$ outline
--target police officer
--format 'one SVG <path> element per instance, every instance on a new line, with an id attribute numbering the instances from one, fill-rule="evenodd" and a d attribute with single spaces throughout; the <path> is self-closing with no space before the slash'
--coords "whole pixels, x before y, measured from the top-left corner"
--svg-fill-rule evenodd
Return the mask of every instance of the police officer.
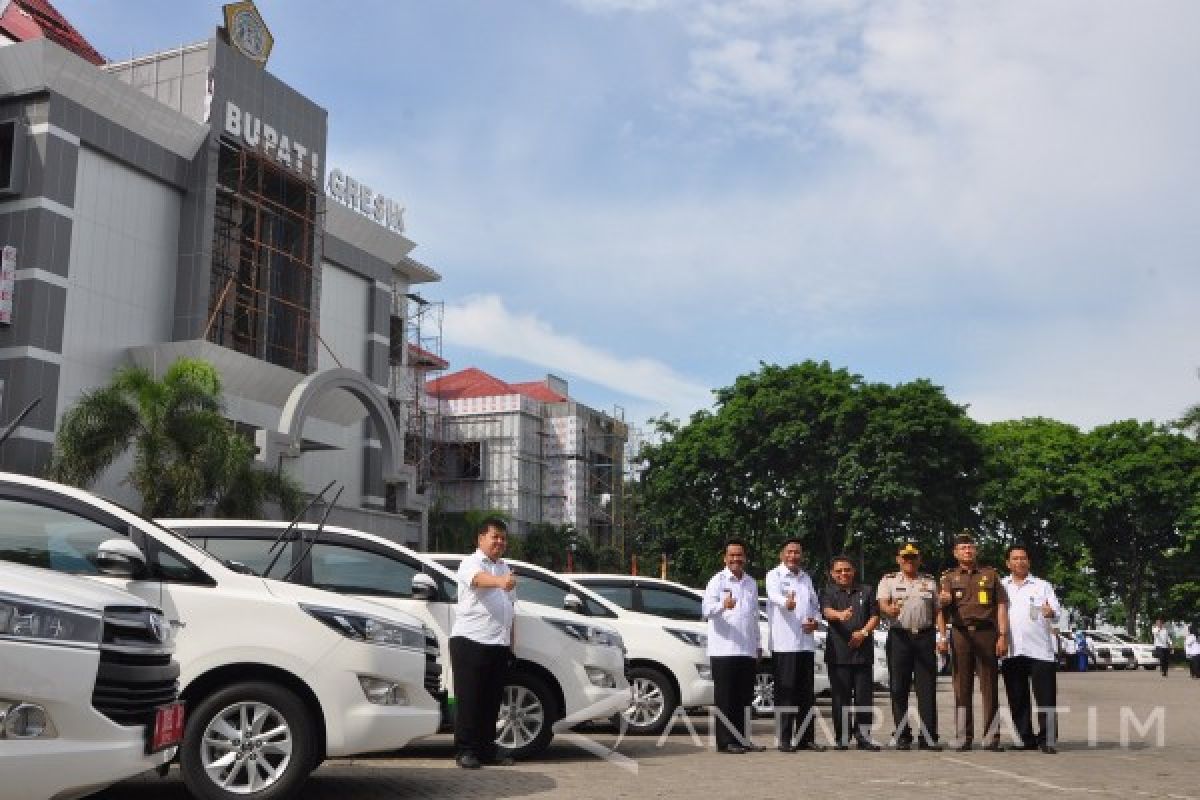
<path id="1" fill-rule="evenodd" d="M 952 626 L 953 678 L 959 751 L 970 751 L 974 737 L 972 693 L 975 673 L 979 673 L 984 719 L 984 736 L 992 735 L 991 741 L 985 743 L 985 750 L 1003 751 L 996 722 L 998 710 L 998 659 L 1007 653 L 1008 645 L 1008 598 L 995 568 L 980 566 L 977 562 L 976 544 L 972 535 L 965 531 L 955 538 L 954 555 L 958 565 L 942 574 L 937 625 L 940 635 L 939 652 L 947 652 L 946 625 Z"/>
<path id="2" fill-rule="evenodd" d="M 896 729 L 893 739 L 896 749 L 907 750 L 912 746 L 913 735 L 908 716 L 910 690 L 915 686 L 921 729 L 917 744 L 919 749 L 942 750 L 938 743 L 936 697 L 937 658 L 935 651 L 937 606 L 937 583 L 932 576 L 919 571 L 921 556 L 917 547 L 909 542 L 898 550 L 897 561 L 901 570 L 885 574 L 878 584 L 877 597 L 881 613 L 891 620 L 887 642 L 890 694 Z"/>

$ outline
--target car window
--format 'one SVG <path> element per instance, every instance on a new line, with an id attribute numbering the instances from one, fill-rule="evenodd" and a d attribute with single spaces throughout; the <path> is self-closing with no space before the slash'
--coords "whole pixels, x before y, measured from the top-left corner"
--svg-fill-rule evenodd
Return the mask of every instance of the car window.
<path id="1" fill-rule="evenodd" d="M 629 585 L 618 585 L 589 583 L 585 586 L 594 592 L 622 608 L 629 610 L 634 610 L 633 595 L 633 587 Z"/>
<path id="2" fill-rule="evenodd" d="M 701 599 L 694 595 L 687 594 L 664 588 L 641 586 L 641 596 L 642 612 L 673 619 L 699 621 L 703 619 Z"/>
<path id="3" fill-rule="evenodd" d="M 412 564 L 380 554 L 336 544 L 318 542 L 311 550 L 311 570 L 313 586 L 345 594 L 379 595 L 393 597 L 412 597 L 412 578 L 419 571 Z"/>
<path id="4" fill-rule="evenodd" d="M 256 574 L 261 576 L 276 554 L 269 552 L 274 538 L 210 538 L 196 540 L 198 544 L 218 558 L 239 563 L 246 566 Z M 274 577 L 278 577 L 285 573 L 292 563 L 285 553 L 277 562 L 273 572 Z"/>
<path id="5" fill-rule="evenodd" d="M 553 580 L 539 573 L 530 571 L 518 566 L 513 568 L 519 578 L 516 591 L 518 600 L 541 604 L 560 609 L 564 607 L 565 596 L 569 593 L 575 593 L 583 603 L 583 615 L 613 617 L 613 613 L 585 594 L 573 592 L 567 585 Z"/>
<path id="6" fill-rule="evenodd" d="M 0 559 L 72 574 L 95 575 L 99 573 L 93 559 L 101 543 L 109 539 L 126 536 L 126 532 L 65 511 L 21 500 L 0 499 L 0 520 L 4 521 L 0 535 Z"/>

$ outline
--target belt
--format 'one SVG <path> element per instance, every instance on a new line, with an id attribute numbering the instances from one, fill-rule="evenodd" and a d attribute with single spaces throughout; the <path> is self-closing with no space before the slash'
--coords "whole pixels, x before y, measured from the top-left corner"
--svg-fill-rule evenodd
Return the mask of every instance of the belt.
<path id="1" fill-rule="evenodd" d="M 914 636 L 934 631 L 934 626 L 931 625 L 923 628 L 915 628 L 895 626 L 890 627 L 888 631 L 894 631 L 898 633 L 904 633 Z"/>
<path id="2" fill-rule="evenodd" d="M 960 625 L 956 625 L 952 626 L 957 630 L 971 632 L 992 630 L 995 626 L 991 621 L 982 621 Z"/>

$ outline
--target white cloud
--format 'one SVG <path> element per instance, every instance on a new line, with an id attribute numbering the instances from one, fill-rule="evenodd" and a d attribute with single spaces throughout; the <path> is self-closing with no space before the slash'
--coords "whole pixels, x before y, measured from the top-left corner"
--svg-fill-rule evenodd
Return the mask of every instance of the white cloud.
<path id="1" fill-rule="evenodd" d="M 493 355 L 520 360 L 555 372 L 587 380 L 627 396 L 660 404 L 674 413 L 683 415 L 711 404 L 711 396 L 707 388 L 680 375 L 659 361 L 643 357 L 623 358 L 558 331 L 532 314 L 522 314 L 511 311 L 498 296 L 491 295 L 469 297 L 460 303 L 446 306 L 444 335 L 447 342 Z"/>

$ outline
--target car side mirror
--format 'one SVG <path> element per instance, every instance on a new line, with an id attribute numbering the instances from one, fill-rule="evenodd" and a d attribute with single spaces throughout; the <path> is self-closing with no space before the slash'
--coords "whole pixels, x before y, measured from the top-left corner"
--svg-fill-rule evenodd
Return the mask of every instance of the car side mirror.
<path id="1" fill-rule="evenodd" d="M 563 609 L 576 613 L 583 613 L 584 609 L 584 604 L 580 597 L 573 593 L 568 593 L 564 596 L 563 603 Z"/>
<path id="2" fill-rule="evenodd" d="M 132 541 L 122 538 L 107 539 L 99 545 L 95 557 L 95 563 L 101 574 L 112 577 L 125 578 L 138 578 L 146 575 L 147 567 L 145 555 Z"/>
<path id="3" fill-rule="evenodd" d="M 424 573 L 418 573 L 413 576 L 411 586 L 411 590 L 413 598 L 418 600 L 429 601 L 436 599 L 438 592 L 437 585 L 433 578 Z"/>

